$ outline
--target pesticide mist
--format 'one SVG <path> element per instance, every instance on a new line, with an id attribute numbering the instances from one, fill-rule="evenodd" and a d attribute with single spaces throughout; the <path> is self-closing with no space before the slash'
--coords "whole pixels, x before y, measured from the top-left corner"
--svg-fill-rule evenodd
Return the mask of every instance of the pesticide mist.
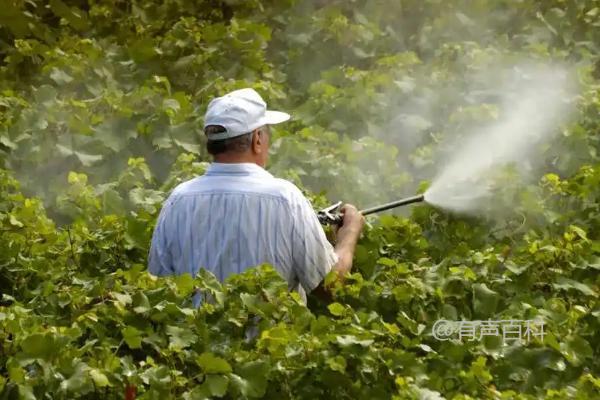
<path id="1" fill-rule="evenodd" d="M 567 68 L 552 66 L 520 66 L 512 69 L 506 78 L 501 79 L 498 83 L 507 88 L 498 103 L 498 118 L 490 124 L 466 133 L 463 138 L 452 145 L 452 150 L 446 162 L 441 164 L 437 175 L 425 195 L 425 200 L 435 206 L 466 214 L 474 214 L 490 207 L 494 199 L 494 185 L 498 171 L 507 166 L 511 166 L 517 173 L 521 182 L 535 177 L 535 168 L 543 157 L 540 148 L 549 145 L 560 132 L 561 125 L 567 122 L 573 113 L 572 99 L 576 91 Z"/>

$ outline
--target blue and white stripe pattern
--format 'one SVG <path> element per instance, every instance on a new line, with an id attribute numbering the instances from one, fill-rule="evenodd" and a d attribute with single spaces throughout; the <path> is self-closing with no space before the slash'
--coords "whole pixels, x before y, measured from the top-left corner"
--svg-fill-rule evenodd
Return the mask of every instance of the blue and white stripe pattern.
<path id="1" fill-rule="evenodd" d="M 212 163 L 204 175 L 185 182 L 177 186 L 163 205 L 153 235 L 149 257 L 149 272 L 156 276 L 174 275 L 189 273 L 195 276 L 201 267 L 209 270 L 221 281 L 231 274 L 240 272 L 263 263 L 270 263 L 289 284 L 290 290 L 297 290 L 305 300 L 305 294 L 316 288 L 338 259 L 331 244 L 327 240 L 323 230 L 310 203 L 296 186 L 286 180 L 275 178 L 260 166 L 250 163 Z"/>

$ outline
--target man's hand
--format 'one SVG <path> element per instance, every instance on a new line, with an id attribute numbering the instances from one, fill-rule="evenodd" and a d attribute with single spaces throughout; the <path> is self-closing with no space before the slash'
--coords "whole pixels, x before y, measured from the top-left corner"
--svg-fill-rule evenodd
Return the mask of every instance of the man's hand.
<path id="1" fill-rule="evenodd" d="M 365 223 L 365 218 L 354 205 L 348 204 L 344 204 L 340 211 L 343 217 L 342 224 L 334 228 L 336 239 L 335 252 L 338 257 L 338 261 L 332 268 L 337 272 L 338 278 L 342 283 L 345 279 L 345 275 L 351 271 L 353 258 L 356 245 Z M 322 282 L 312 293 L 323 300 L 328 302 L 332 300 L 329 289 L 324 286 L 324 282 Z"/>
<path id="2" fill-rule="evenodd" d="M 343 229 L 346 230 L 356 231 L 360 232 L 364 225 L 365 221 L 364 217 L 353 204 L 344 204 L 340 210 L 343 217 L 342 225 L 337 227 L 336 233 Z"/>
<path id="3" fill-rule="evenodd" d="M 358 211 L 356 207 L 350 204 L 345 204 L 340 210 L 343 216 L 343 222 L 336 232 L 336 242 L 335 251 L 339 259 L 334 268 L 337 272 L 342 281 L 345 275 L 351 270 L 353 257 L 356 245 L 364 226 L 365 220 L 364 216 Z"/>

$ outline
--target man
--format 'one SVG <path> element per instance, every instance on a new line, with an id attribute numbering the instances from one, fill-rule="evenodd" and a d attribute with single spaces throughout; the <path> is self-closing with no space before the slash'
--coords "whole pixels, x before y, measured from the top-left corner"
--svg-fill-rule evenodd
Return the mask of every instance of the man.
<path id="1" fill-rule="evenodd" d="M 153 235 L 149 257 L 149 272 L 158 276 L 188 273 L 195 277 L 201 267 L 207 269 L 222 281 L 231 274 L 240 272 L 263 263 L 270 263 L 289 284 L 290 290 L 297 290 L 306 303 L 306 294 L 316 289 L 322 293 L 324 277 L 334 268 L 341 280 L 350 271 L 356 244 L 364 224 L 364 218 L 352 204 L 343 206 L 343 224 L 336 233 L 337 241 L 335 248 L 329 243 L 311 205 L 298 188 L 290 182 L 274 177 L 264 169 L 269 153 L 270 125 L 281 123 L 291 118 L 287 113 L 267 110 L 266 104 L 254 89 L 240 89 L 211 101 L 205 114 L 204 128 L 207 139 L 207 151 L 214 156 L 214 161 L 204 175 L 185 182 L 176 187 L 163 205 Z"/>

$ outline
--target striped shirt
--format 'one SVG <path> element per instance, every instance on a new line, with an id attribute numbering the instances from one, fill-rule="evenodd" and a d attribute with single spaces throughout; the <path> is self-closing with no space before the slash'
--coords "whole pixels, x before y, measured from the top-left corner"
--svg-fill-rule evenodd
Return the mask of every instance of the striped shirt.
<path id="1" fill-rule="evenodd" d="M 322 228 L 310 203 L 297 187 L 288 181 L 274 177 L 260 166 L 252 163 L 212 163 L 204 175 L 182 183 L 175 188 L 163 205 L 155 227 L 150 248 L 148 269 L 151 274 L 159 276 L 189 273 L 194 277 L 201 267 L 210 270 L 221 282 L 230 275 L 264 263 L 270 263 L 287 282 L 290 290 L 297 290 L 306 302 L 306 294 L 316 288 L 338 259 Z"/>

